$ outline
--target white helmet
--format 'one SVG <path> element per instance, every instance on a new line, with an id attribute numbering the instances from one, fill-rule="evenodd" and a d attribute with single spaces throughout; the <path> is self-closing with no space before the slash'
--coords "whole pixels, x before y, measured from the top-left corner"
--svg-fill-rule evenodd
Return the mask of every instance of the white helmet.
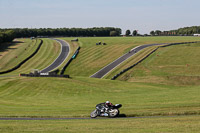
<path id="1" fill-rule="evenodd" d="M 106 101 L 106 104 L 109 104 L 110 102 L 111 101 Z"/>

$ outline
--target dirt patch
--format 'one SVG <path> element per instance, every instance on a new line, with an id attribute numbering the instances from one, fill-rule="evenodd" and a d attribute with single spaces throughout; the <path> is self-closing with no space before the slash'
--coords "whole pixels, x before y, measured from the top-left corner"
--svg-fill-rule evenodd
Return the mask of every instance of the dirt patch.
<path id="1" fill-rule="evenodd" d="M 72 46 L 73 44 L 74 48 L 77 48 L 79 46 L 78 43 L 74 42 L 72 42 Z"/>
<path id="2" fill-rule="evenodd" d="M 169 82 L 175 85 L 184 85 L 182 86 L 189 85 L 200 85 L 200 84 L 199 80 L 200 82 L 200 76 L 168 76 L 166 77 Z"/>

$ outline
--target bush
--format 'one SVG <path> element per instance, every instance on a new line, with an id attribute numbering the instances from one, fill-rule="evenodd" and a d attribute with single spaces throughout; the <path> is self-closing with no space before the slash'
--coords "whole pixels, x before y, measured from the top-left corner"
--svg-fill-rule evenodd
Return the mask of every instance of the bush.
<path id="1" fill-rule="evenodd" d="M 115 31 L 111 31 L 110 34 L 110 36 L 117 36 L 119 34 Z"/>

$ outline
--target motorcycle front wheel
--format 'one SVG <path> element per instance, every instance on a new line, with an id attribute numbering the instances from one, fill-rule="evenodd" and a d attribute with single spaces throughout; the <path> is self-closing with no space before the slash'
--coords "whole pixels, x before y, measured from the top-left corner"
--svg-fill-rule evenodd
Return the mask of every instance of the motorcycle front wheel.
<path id="1" fill-rule="evenodd" d="M 92 118 L 96 118 L 98 114 L 96 109 L 95 111 L 94 109 L 93 113 L 92 111 L 90 117 Z"/>

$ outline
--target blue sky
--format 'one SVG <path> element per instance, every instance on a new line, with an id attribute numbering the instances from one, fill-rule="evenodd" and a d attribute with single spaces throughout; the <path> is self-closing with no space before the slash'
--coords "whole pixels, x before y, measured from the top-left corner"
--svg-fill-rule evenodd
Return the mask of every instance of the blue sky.
<path id="1" fill-rule="evenodd" d="M 188 26 L 200 25 L 199 8 L 200 4 L 200 0 L 0 0 L 0 28 L 17 28 L 15 27 L 24 28 L 56 28 L 65 27 L 69 28 L 76 27 L 84 28 L 93 27 L 118 27 L 122 29 L 124 33 L 127 29 L 134 30 L 139 30 L 139 33 L 148 33 L 152 30 L 168 30 L 175 29 Z"/>

